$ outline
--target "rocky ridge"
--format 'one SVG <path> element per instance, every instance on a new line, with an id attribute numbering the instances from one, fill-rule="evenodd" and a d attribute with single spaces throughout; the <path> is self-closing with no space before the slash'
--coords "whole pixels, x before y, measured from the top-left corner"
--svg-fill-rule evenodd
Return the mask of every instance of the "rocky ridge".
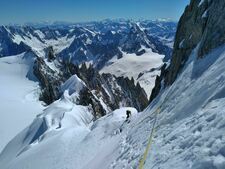
<path id="1" fill-rule="evenodd" d="M 48 54 L 51 58 L 43 58 L 36 56 L 37 58 L 34 65 L 34 72 L 35 76 L 39 79 L 42 89 L 40 100 L 44 101 L 46 104 L 50 104 L 55 101 L 59 99 L 63 94 L 60 89 L 60 88 L 71 76 L 76 75 L 84 82 L 86 86 L 79 93 L 79 99 L 75 101 L 75 104 L 87 106 L 90 105 L 92 106 L 95 117 L 96 118 L 100 117 L 104 115 L 108 112 L 116 109 L 122 106 L 129 106 L 137 108 L 140 111 L 144 109 L 148 104 L 148 100 L 147 96 L 145 92 L 141 87 L 139 83 L 135 84 L 134 79 L 132 79 L 121 77 L 116 77 L 110 74 L 99 74 L 97 70 L 93 68 L 93 65 L 86 66 L 86 63 L 79 66 L 69 63 L 61 63 L 55 59 L 49 62 L 49 61 L 53 57 L 50 49 Z"/>

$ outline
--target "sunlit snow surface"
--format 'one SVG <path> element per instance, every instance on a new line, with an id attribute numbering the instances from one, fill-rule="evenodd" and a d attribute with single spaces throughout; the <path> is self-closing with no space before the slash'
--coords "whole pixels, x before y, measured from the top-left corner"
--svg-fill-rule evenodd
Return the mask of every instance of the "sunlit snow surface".
<path id="1" fill-rule="evenodd" d="M 33 67 L 32 67 L 34 59 L 32 54 L 24 54 L 14 56 L 0 58 L 0 91 L 1 95 L 0 100 L 0 117 L 1 115 L 0 122 L 0 153 L 5 145 L 19 132 L 32 122 L 36 114 L 41 113 L 43 108 L 38 100 L 39 93 L 39 87 L 38 83 L 33 75 L 32 71 Z"/>
<path id="2" fill-rule="evenodd" d="M 160 94 L 156 100 L 143 112 L 137 113 L 135 109 L 129 108 L 123 108 L 115 111 L 90 124 L 91 116 L 88 107 L 79 106 L 71 104 L 70 97 L 66 91 L 63 98 L 49 106 L 41 115 L 37 117 L 31 126 L 23 131 L 15 138 L 11 142 L 0 156 L 0 165 L 2 169 L 65 169 L 136 169 L 140 159 L 145 149 L 154 119 L 154 111 L 162 104 L 161 111 L 158 117 L 152 145 L 145 164 L 145 169 L 166 169 L 170 168 L 177 169 L 225 169 L 225 93 L 225 47 L 220 47 L 213 51 L 202 59 L 196 59 L 197 48 L 193 53 L 185 66 L 183 71 L 173 85 Z M 132 116 L 129 123 L 125 122 L 127 109 L 132 110 Z M 42 124 L 49 124 L 46 126 L 40 127 Z"/>

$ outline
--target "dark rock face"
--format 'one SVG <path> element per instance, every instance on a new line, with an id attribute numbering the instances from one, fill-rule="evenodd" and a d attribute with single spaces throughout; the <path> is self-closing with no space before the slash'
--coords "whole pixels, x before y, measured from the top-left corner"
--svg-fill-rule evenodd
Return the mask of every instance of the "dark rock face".
<path id="1" fill-rule="evenodd" d="M 62 84 L 62 81 L 66 80 L 59 74 L 58 74 L 50 68 L 48 66 L 43 59 L 44 58 L 37 57 L 35 62 L 34 65 L 34 71 L 33 69 L 34 74 L 38 79 L 40 82 L 43 89 L 40 98 L 40 100 L 44 101 L 46 104 L 50 104 L 54 101 L 58 99 L 59 99 L 59 91 L 58 87 Z"/>
<path id="2" fill-rule="evenodd" d="M 195 49 L 198 45 L 198 59 L 202 58 L 204 55 L 208 53 L 213 49 L 225 43 L 225 0 L 203 0 L 205 1 L 197 0 L 191 0 L 190 5 L 187 6 L 184 13 L 180 19 L 177 30 L 171 62 L 171 63 L 167 70 L 162 70 L 161 76 L 157 78 L 156 83 L 151 96 L 151 101 L 156 97 L 160 90 L 162 81 L 164 81 L 165 86 L 171 85 L 176 79 L 186 62 L 193 49 Z"/>
<path id="3" fill-rule="evenodd" d="M 98 99 L 95 98 L 93 94 L 92 94 L 88 88 L 85 88 L 79 93 L 80 97 L 78 104 L 81 105 L 87 106 L 90 105 L 92 106 L 94 115 L 94 118 L 97 119 L 105 115 L 106 113 L 106 112 Z"/>
<path id="4" fill-rule="evenodd" d="M 54 53 L 53 46 L 49 46 L 49 47 L 45 49 L 46 57 L 47 58 L 49 62 L 53 61 L 56 57 Z"/>
<path id="5" fill-rule="evenodd" d="M 35 62 L 34 65 L 34 74 L 39 80 L 41 84 L 42 88 L 42 92 L 40 96 L 40 100 L 44 101 L 46 104 L 50 104 L 55 101 L 59 99 L 62 95 L 63 94 L 60 90 L 60 86 L 67 80 L 70 75 L 66 71 L 64 76 L 64 72 L 58 73 L 50 68 L 46 63 L 43 58 L 37 57 Z M 105 110 L 103 108 L 101 104 L 93 95 L 87 87 L 81 90 L 79 94 L 80 96 L 79 100 L 78 101 L 77 99 L 75 104 L 87 106 L 90 104 L 92 106 L 95 118 L 103 116 L 105 114 Z"/>
<path id="6" fill-rule="evenodd" d="M 225 43 L 225 28 L 224 30 L 225 24 L 225 1 L 221 0 L 214 1 L 212 0 L 207 2 L 207 1 L 203 3 L 203 5 L 208 7 L 208 10 L 206 14 L 206 27 L 204 30 L 203 36 L 202 37 L 202 41 L 200 45 L 199 55 L 200 57 L 206 54 L 211 50 Z"/>
<path id="7" fill-rule="evenodd" d="M 166 79 L 166 84 L 170 85 L 174 82 L 178 74 L 190 55 L 192 50 L 199 44 L 199 48 L 198 53 L 199 57 L 202 57 L 213 49 L 225 43 L 225 28 L 224 30 L 225 24 L 225 0 L 205 0 L 201 5 L 199 0 L 192 0 L 189 6 L 187 6 L 184 13 L 181 18 L 179 22 L 175 41 L 173 54 L 172 57 L 171 64 L 169 68 L 169 73 Z"/>
<path id="8" fill-rule="evenodd" d="M 155 84 L 154 88 L 153 88 L 150 98 L 149 102 L 150 101 L 151 103 L 154 99 L 159 93 L 162 87 L 161 83 L 163 80 L 163 79 L 167 73 L 166 64 L 164 64 L 161 68 L 161 75 L 156 77 Z"/>
<path id="9" fill-rule="evenodd" d="M 147 107 L 148 103 L 148 99 L 146 94 L 144 90 L 140 85 L 138 82 L 137 85 L 135 85 L 133 77 L 131 80 L 128 78 L 120 77 L 116 78 L 116 79 L 124 94 L 120 96 L 123 98 L 125 98 L 126 104 L 135 107 L 138 111 L 142 111 L 142 110 Z"/>
<path id="10" fill-rule="evenodd" d="M 138 110 L 141 111 L 148 106 L 148 99 L 146 94 L 143 88 L 142 89 L 139 83 L 135 85 L 134 80 L 135 79 L 131 79 L 122 77 L 116 77 L 110 74 L 104 74 L 100 75 L 97 70 L 95 70 L 91 65 L 87 68 L 85 64 L 82 64 L 82 65 L 79 69 L 74 66 L 70 66 L 71 72 L 73 74 L 77 74 L 85 83 L 92 92 L 106 104 L 110 111 L 118 108 L 122 106 L 129 106 L 134 107 Z"/>

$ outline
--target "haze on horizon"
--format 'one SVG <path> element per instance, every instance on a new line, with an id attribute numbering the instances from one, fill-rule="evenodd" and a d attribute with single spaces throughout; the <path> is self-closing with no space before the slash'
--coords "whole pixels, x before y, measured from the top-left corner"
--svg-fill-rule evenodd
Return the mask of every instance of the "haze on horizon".
<path id="1" fill-rule="evenodd" d="M 96 21 L 106 19 L 116 19 L 120 18 L 137 20 L 140 19 L 150 19 L 152 20 L 160 18 L 169 18 L 173 20 L 179 20 L 180 17 L 185 7 L 189 2 L 189 0 L 170 0 L 172 1 L 164 0 L 99 0 L 58 0 L 40 0 L 36 1 L 26 0 L 8 0 L 6 1 L 0 0 L 0 9 L 1 13 L 0 18 L 0 24 L 21 24 L 29 22 L 42 22 L 47 21 L 51 22 L 58 21 L 73 22 L 77 22 Z"/>

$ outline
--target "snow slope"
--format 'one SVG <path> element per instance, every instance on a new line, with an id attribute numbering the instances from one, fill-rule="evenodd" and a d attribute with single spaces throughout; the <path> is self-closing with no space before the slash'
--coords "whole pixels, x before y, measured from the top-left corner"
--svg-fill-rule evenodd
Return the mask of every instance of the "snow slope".
<path id="1" fill-rule="evenodd" d="M 70 95 L 76 93 L 78 93 L 79 95 L 79 93 L 84 87 L 85 86 L 86 86 L 84 82 L 79 78 L 78 77 L 77 75 L 74 75 L 70 77 L 61 87 L 61 90 L 63 94 L 67 89 L 69 94 Z"/>
<path id="2" fill-rule="evenodd" d="M 55 102 L 45 109 L 43 113 L 37 116 L 31 125 L 25 129 L 10 142 L 0 156 L 0 164 L 2 168 L 33 168 L 31 169 L 40 168 L 52 169 L 59 168 L 88 168 L 92 167 L 99 168 L 100 162 L 105 158 L 105 154 L 109 154 L 119 143 L 121 136 L 119 133 L 119 127 L 123 127 L 124 120 L 126 119 L 126 110 L 130 110 L 135 118 L 137 111 L 133 108 L 125 108 L 117 110 L 93 123 L 92 121 L 93 117 L 89 107 L 76 105 L 72 102 L 73 98 L 69 95 L 68 90 L 64 92 L 64 96 L 59 100 Z M 102 156 L 97 157 L 100 153 Z M 95 160 L 96 157 L 99 160 Z"/>
<path id="3" fill-rule="evenodd" d="M 225 85 L 225 69 L 223 65 L 225 64 L 225 45 L 214 50 L 202 59 L 197 59 L 197 54 L 198 46 L 193 52 L 183 72 L 176 81 L 159 99 L 157 107 L 166 95 L 168 100 L 163 103 L 163 107 L 161 113 L 158 118 L 158 128 L 153 147 L 152 152 L 149 156 L 146 168 L 184 168 L 203 169 L 207 168 L 220 169 L 225 168 L 225 137 L 224 133 L 225 123 L 225 112 L 224 108 L 225 104 Z"/>
<path id="4" fill-rule="evenodd" d="M 164 55 L 160 55 L 157 53 L 152 52 L 152 49 L 148 49 L 144 48 L 146 51 L 146 53 L 142 55 L 138 56 L 135 54 L 127 54 L 123 52 L 123 57 L 119 59 L 117 59 L 117 57 L 112 58 L 101 70 L 100 73 L 109 73 L 113 74 L 117 76 L 122 76 L 131 78 L 133 77 L 135 81 L 140 83 L 140 84 L 145 90 L 148 96 L 150 96 L 152 89 L 153 88 L 155 84 L 155 80 L 156 76 L 160 74 L 160 68 L 163 64 L 163 61 Z M 143 73 L 143 74 L 139 79 L 138 77 L 139 73 Z"/>
<path id="5" fill-rule="evenodd" d="M 41 112 L 43 108 L 41 104 L 38 100 L 38 93 L 39 87 L 37 82 L 33 81 L 35 79 L 30 68 L 32 68 L 33 62 L 32 54 L 28 53 L 26 54 L 25 53 L 15 56 L 0 58 L 0 94 L 1 92 L 0 103 L 1 107 L 0 112 L 1 117 L 0 120 L 0 153 L 4 147 L 14 136 L 28 125 L 30 124 L 35 115 Z"/>
<path id="6" fill-rule="evenodd" d="M 93 123 L 88 123 L 90 117 L 87 109 L 75 105 L 71 106 L 69 99 L 69 95 L 65 93 L 63 98 L 50 106 L 43 114 L 36 118 L 42 117 L 50 117 L 47 121 L 58 121 L 63 122 L 65 117 L 67 117 L 61 127 L 48 127 L 40 133 L 38 141 L 33 142 L 31 145 L 26 142 L 26 135 L 33 134 L 27 128 L 12 141 L 0 156 L 0 164 L 3 169 L 15 169 L 19 168 L 28 169 L 34 169 L 38 168 L 47 169 L 60 169 L 64 168 L 75 169 L 136 169 L 140 159 L 145 149 L 155 116 L 154 111 L 161 106 L 161 110 L 157 117 L 156 129 L 154 134 L 152 146 L 149 153 L 145 164 L 145 168 L 157 169 L 160 168 L 165 169 L 169 168 L 180 169 L 204 169 L 208 168 L 215 169 L 225 169 L 225 137 L 224 133 L 225 123 L 225 97 L 224 93 L 225 89 L 225 66 L 225 45 L 214 50 L 207 56 L 202 59 L 197 59 L 196 55 L 197 47 L 193 52 L 182 72 L 172 86 L 164 90 L 158 97 L 144 112 L 136 114 L 135 110 L 131 109 L 133 115 L 129 123 L 125 122 L 125 112 L 127 108 L 117 110 L 99 119 Z M 76 123 L 69 123 L 70 125 L 64 125 L 72 121 L 73 117 L 78 117 Z M 63 111 L 67 113 L 64 118 L 60 118 Z"/>

